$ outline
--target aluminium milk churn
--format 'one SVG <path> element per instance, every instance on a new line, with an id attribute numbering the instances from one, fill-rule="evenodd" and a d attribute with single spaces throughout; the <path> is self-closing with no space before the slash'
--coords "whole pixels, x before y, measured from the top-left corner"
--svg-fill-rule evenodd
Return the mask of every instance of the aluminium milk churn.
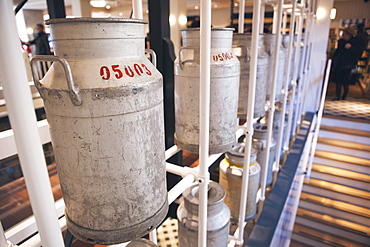
<path id="1" fill-rule="evenodd" d="M 226 193 L 224 188 L 217 182 L 209 181 L 207 216 L 207 242 L 206 246 L 213 247 L 226 247 L 228 243 L 229 226 L 230 218 L 230 212 L 224 201 L 225 195 Z M 178 231 L 179 247 L 198 247 L 198 226 L 199 190 L 199 185 L 195 184 L 184 191 L 182 195 L 184 200 L 177 209 L 177 217 L 179 221 L 178 226 Z"/>
<path id="2" fill-rule="evenodd" d="M 221 161 L 220 166 L 220 184 L 224 187 L 226 191 L 225 204 L 229 207 L 231 215 L 231 220 L 238 220 L 239 215 L 241 192 L 243 170 L 244 156 L 245 143 L 236 143 L 234 147 L 224 155 L 227 157 Z M 256 149 L 252 148 L 251 152 L 250 163 L 247 198 L 247 203 L 245 220 L 248 221 L 254 218 L 256 211 L 256 202 L 257 192 L 259 187 L 260 175 L 260 166 L 256 160 L 257 153 Z"/>
<path id="3" fill-rule="evenodd" d="M 127 246 L 128 247 L 158 247 L 157 245 L 150 241 L 144 238 L 140 238 L 130 242 Z"/>
<path id="4" fill-rule="evenodd" d="M 237 114 L 240 66 L 239 62 L 232 49 L 232 35 L 233 29 L 229 28 L 213 28 L 211 32 L 211 66 L 210 71 L 211 75 L 210 98 L 210 123 L 209 150 L 210 154 L 225 152 L 230 149 L 236 140 L 235 133 L 237 122 Z M 200 127 L 199 120 L 199 97 L 200 79 L 199 75 L 200 71 L 200 29 L 182 29 L 182 35 L 183 47 L 180 49 L 178 58 L 175 61 L 175 112 L 176 116 L 175 121 L 175 144 L 184 150 L 193 153 L 198 153 L 199 149 L 199 131 Z"/>
<path id="5" fill-rule="evenodd" d="M 248 104 L 249 81 L 250 71 L 250 62 L 251 40 L 251 34 L 233 34 L 233 42 L 234 52 L 238 47 L 240 51 L 238 55 L 240 63 L 240 82 L 239 89 L 238 112 L 238 116 L 242 119 L 246 119 Z M 259 35 L 259 41 L 257 65 L 256 85 L 255 94 L 254 109 L 254 113 L 253 118 L 259 118 L 265 115 L 266 87 L 267 73 L 269 57 L 266 52 L 264 48 L 263 39 L 264 41 L 264 35 Z"/>
<path id="6" fill-rule="evenodd" d="M 52 40 L 56 56 L 41 56 L 33 60 L 34 81 L 44 101 L 64 200 L 68 228 L 74 236 L 86 242 L 102 244 L 122 243 L 145 235 L 160 224 L 166 215 L 168 208 L 165 172 L 162 76 L 145 56 L 144 45 L 145 32 L 143 20 L 124 19 L 70 18 L 72 19 L 53 19 L 46 22 L 50 27 Z M 40 59 L 54 62 L 42 81 L 39 81 L 35 67 Z"/>
<path id="7" fill-rule="evenodd" d="M 264 42 L 267 53 L 270 55 L 269 60 L 268 70 L 270 74 L 268 77 L 267 82 L 267 90 L 266 92 L 268 101 L 270 99 L 270 95 L 272 84 L 272 76 L 274 60 L 275 52 L 274 53 L 275 48 L 276 36 L 275 34 L 265 34 L 264 37 Z M 286 62 L 286 54 L 285 49 L 281 43 L 279 51 L 278 66 L 276 88 L 275 100 L 282 100 L 282 92 L 284 80 L 284 74 Z"/>
<path id="8" fill-rule="evenodd" d="M 267 154 L 266 144 L 267 140 L 267 124 L 263 124 L 257 123 L 259 124 L 254 125 L 254 132 L 252 142 L 253 147 L 257 149 L 258 151 L 257 157 L 257 161 L 261 166 L 261 181 L 265 170 L 267 169 L 267 172 L 266 185 L 268 185 L 272 184 L 272 169 L 275 158 L 276 152 L 276 143 L 272 136 L 272 139 L 270 143 L 270 147 L 269 160 L 267 166 L 265 163 L 265 158 Z"/>

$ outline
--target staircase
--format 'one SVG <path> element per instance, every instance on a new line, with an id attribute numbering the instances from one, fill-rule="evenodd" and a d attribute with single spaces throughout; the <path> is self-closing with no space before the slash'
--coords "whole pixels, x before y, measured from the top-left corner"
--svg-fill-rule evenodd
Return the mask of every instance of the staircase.
<path id="1" fill-rule="evenodd" d="M 347 247 L 358 246 L 370 246 L 370 123 L 346 121 L 329 118 L 323 118 L 319 134 L 319 138 L 310 180 L 304 183 L 291 240 L 290 246 L 294 247 L 301 246 L 343 246 Z"/>

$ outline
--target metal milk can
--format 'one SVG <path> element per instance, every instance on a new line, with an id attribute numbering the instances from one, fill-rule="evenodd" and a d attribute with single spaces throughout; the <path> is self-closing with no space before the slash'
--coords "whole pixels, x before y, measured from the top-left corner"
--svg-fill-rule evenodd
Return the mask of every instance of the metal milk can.
<path id="1" fill-rule="evenodd" d="M 270 151 L 268 164 L 266 165 L 264 161 L 267 154 L 266 144 L 267 140 L 267 124 L 263 124 L 257 123 L 259 124 L 254 125 L 254 132 L 252 142 L 253 147 L 257 149 L 258 151 L 257 157 L 257 161 L 261 166 L 262 169 L 261 174 L 261 181 L 264 173 L 265 169 L 267 169 L 267 174 L 266 185 L 270 185 L 272 182 L 272 170 L 273 164 L 275 160 L 276 150 L 276 143 L 272 136 L 271 138 L 272 138 L 270 146 Z"/>
<path id="2" fill-rule="evenodd" d="M 241 119 L 246 119 L 248 104 L 249 81 L 250 69 L 250 62 L 251 40 L 252 37 L 251 34 L 233 34 L 233 45 L 234 49 L 239 48 L 240 52 L 239 52 L 238 56 L 240 63 L 240 78 L 239 93 L 238 110 L 238 114 Z M 259 41 L 257 65 L 257 69 L 256 86 L 255 93 L 254 118 L 259 118 L 265 115 L 266 87 L 267 73 L 269 57 L 265 50 L 263 45 L 264 35 L 259 35 Z"/>
<path id="3" fill-rule="evenodd" d="M 206 246 L 213 247 L 226 247 L 228 243 L 230 212 L 224 201 L 225 195 L 226 193 L 224 188 L 216 182 L 210 181 L 209 185 L 208 196 L 207 219 L 207 242 Z M 178 231 L 179 247 L 198 247 L 198 220 L 199 194 L 198 196 L 199 185 L 197 184 L 186 189 L 183 193 L 184 200 L 177 209 L 177 216 L 179 221 L 178 226 Z"/>
<path id="4" fill-rule="evenodd" d="M 236 140 L 235 133 L 237 122 L 239 79 L 240 67 L 239 62 L 232 49 L 232 28 L 213 28 L 211 32 L 211 61 L 210 116 L 210 123 L 209 150 L 210 154 L 225 152 L 230 149 Z M 180 49 L 178 58 L 175 61 L 175 112 L 176 116 L 175 123 L 175 144 L 184 150 L 193 153 L 198 153 L 199 149 L 199 92 L 200 52 L 199 29 L 184 29 L 182 32 L 183 47 Z"/>
<path id="5" fill-rule="evenodd" d="M 50 26 L 52 39 L 56 56 L 40 56 L 32 61 L 35 84 L 44 100 L 64 201 L 68 228 L 74 236 L 86 242 L 104 244 L 122 243 L 145 235 L 160 224 L 166 215 L 168 208 L 165 172 L 162 76 L 145 56 L 144 47 L 145 32 L 144 27 L 145 21 L 128 19 L 67 18 L 69 19 L 53 19 L 46 22 Z M 55 62 L 40 82 L 35 67 L 42 60 Z"/>
<path id="6" fill-rule="evenodd" d="M 264 37 L 264 42 L 266 49 L 267 53 L 270 55 L 269 60 L 268 71 L 271 73 L 267 80 L 267 87 L 266 96 L 269 101 L 270 98 L 270 90 L 272 86 L 272 74 L 273 70 L 274 56 L 275 52 L 274 51 L 276 39 L 276 35 L 274 34 L 265 34 Z M 281 45 L 279 51 L 279 59 L 277 76 L 275 100 L 282 100 L 282 92 L 284 81 L 284 74 L 286 62 L 286 54 L 287 56 L 285 49 L 281 42 Z"/>
<path id="7" fill-rule="evenodd" d="M 126 247 L 157 247 L 159 246 L 150 241 L 144 238 L 140 238 L 130 242 Z"/>
<path id="8" fill-rule="evenodd" d="M 229 207 L 231 215 L 231 220 L 238 220 L 239 214 L 242 179 L 243 171 L 244 155 L 245 143 L 236 143 L 232 149 L 225 154 L 226 158 L 221 161 L 220 166 L 220 175 L 219 179 L 220 183 L 226 190 L 225 204 Z M 259 187 L 260 175 L 260 166 L 256 160 L 257 154 L 257 150 L 252 147 L 252 151 L 250 159 L 250 163 L 247 198 L 247 203 L 245 220 L 248 221 L 251 219 L 253 219 L 256 213 L 256 202 L 257 192 Z"/>

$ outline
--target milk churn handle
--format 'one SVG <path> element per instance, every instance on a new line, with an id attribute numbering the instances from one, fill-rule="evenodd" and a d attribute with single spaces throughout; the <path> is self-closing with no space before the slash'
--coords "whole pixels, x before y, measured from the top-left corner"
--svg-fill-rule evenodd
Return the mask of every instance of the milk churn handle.
<path id="1" fill-rule="evenodd" d="M 190 62 L 194 60 L 189 60 L 183 61 L 182 58 L 182 51 L 185 50 L 194 50 L 193 48 L 189 47 L 181 47 L 179 51 L 179 64 L 181 69 L 183 69 L 183 65 L 187 62 Z"/>
<path id="2" fill-rule="evenodd" d="M 58 56 L 48 55 L 37 55 L 32 58 L 30 63 L 32 71 L 34 83 L 37 89 L 42 87 L 37 69 L 37 63 L 38 61 L 42 61 L 59 62 L 63 67 L 66 77 L 68 87 L 70 92 L 70 96 L 71 100 L 74 105 L 78 106 L 82 104 L 81 96 L 80 96 L 78 88 L 74 85 L 74 83 L 70 67 L 66 59 L 63 58 Z"/>
<path id="3" fill-rule="evenodd" d="M 145 52 L 151 55 L 151 61 L 153 65 L 157 68 L 157 57 L 155 52 L 153 51 L 155 50 L 149 49 L 145 49 Z"/>
<path id="4" fill-rule="evenodd" d="M 241 48 L 242 52 L 241 56 L 236 56 L 239 58 L 246 58 L 249 62 L 250 58 L 249 53 L 250 53 L 248 48 L 246 46 L 240 45 L 233 45 L 233 48 Z"/>

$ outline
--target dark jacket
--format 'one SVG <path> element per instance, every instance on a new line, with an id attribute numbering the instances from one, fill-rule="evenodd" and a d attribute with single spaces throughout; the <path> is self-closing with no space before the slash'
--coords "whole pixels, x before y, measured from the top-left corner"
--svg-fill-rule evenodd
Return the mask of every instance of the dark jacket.
<path id="1" fill-rule="evenodd" d="M 353 36 L 350 40 L 346 41 L 344 39 L 340 39 L 338 42 L 338 47 L 334 53 L 332 58 L 333 64 L 333 68 L 338 69 L 350 69 L 355 68 L 356 64 L 362 53 L 362 50 L 361 43 L 359 43 L 359 40 L 354 37 Z M 347 43 L 351 43 L 351 48 L 347 49 L 346 50 L 345 46 Z"/>
<path id="2" fill-rule="evenodd" d="M 30 44 L 35 44 L 36 48 L 36 55 L 49 55 L 51 54 L 49 44 L 48 37 L 46 33 L 44 32 L 38 32 L 37 35 L 34 40 L 30 41 Z"/>

